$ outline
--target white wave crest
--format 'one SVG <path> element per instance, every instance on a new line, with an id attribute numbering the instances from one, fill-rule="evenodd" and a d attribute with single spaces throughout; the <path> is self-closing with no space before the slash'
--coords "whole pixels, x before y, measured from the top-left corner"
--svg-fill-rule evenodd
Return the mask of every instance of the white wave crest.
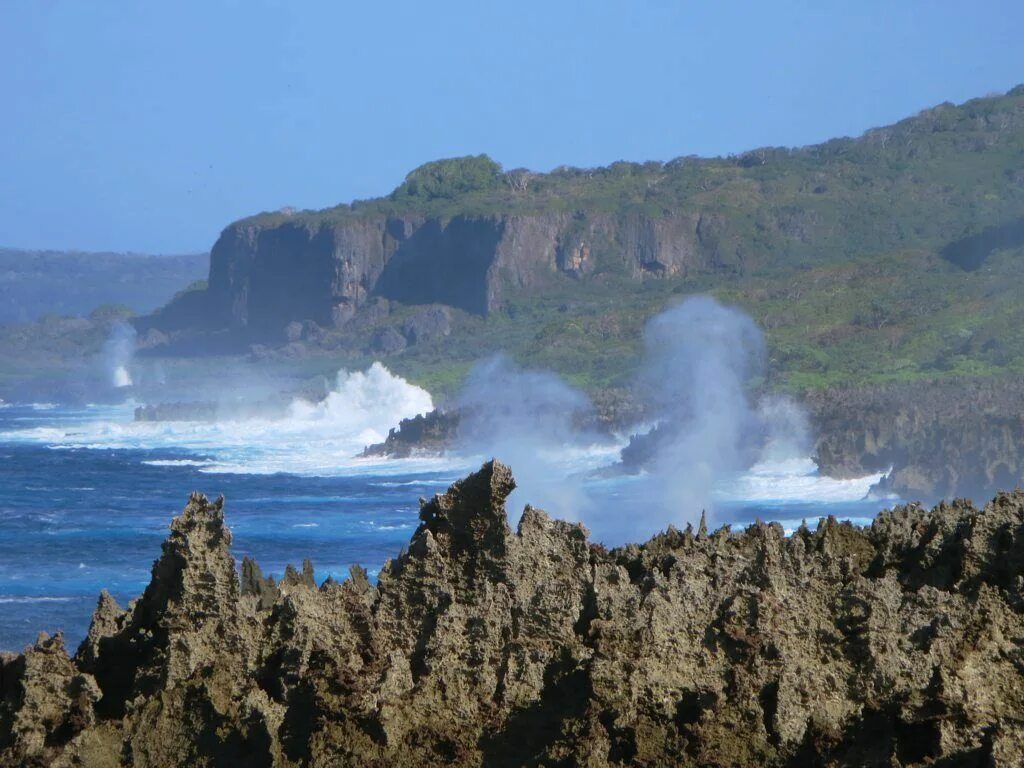
<path id="1" fill-rule="evenodd" d="M 179 449 L 209 458 L 203 462 L 193 459 L 146 461 L 152 466 L 199 466 L 202 471 L 270 474 L 278 472 L 320 475 L 337 474 L 342 467 L 358 470 L 368 462 L 352 458 L 367 444 L 383 441 L 389 429 L 400 420 L 433 410 L 430 393 L 395 375 L 378 362 L 363 372 L 340 371 L 334 388 L 322 402 L 292 401 L 284 417 L 212 422 L 133 422 L 127 412 L 118 420 L 105 419 L 56 421 L 47 426 L 0 432 L 0 440 L 39 443 L 55 448 L 128 449 Z M 435 469 L 438 464 L 424 461 L 423 472 Z"/>
<path id="2" fill-rule="evenodd" d="M 115 368 L 112 374 L 112 383 L 115 388 L 123 388 L 132 386 L 133 382 L 132 378 L 126 366 L 120 365 Z"/>
<path id="3" fill-rule="evenodd" d="M 140 462 L 144 465 L 159 467 L 206 467 L 211 465 L 212 462 L 192 459 L 167 459 L 165 460 L 147 460 Z"/>
<path id="4" fill-rule="evenodd" d="M 885 474 L 876 474 L 850 479 L 836 479 L 820 475 L 812 459 L 802 457 L 771 461 L 763 461 L 756 464 L 747 471 L 716 489 L 715 498 L 722 501 L 766 502 L 774 503 L 815 502 L 836 503 L 860 501 L 866 497 L 871 487 L 880 481 Z"/>
<path id="5" fill-rule="evenodd" d="M 69 602 L 78 599 L 74 597 L 52 596 L 0 596 L 0 604 L 20 604 L 43 603 L 56 603 Z"/>

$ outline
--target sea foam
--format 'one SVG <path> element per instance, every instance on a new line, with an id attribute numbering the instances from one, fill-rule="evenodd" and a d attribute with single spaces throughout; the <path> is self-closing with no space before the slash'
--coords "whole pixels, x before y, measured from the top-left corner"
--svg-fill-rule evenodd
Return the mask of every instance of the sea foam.
<path id="1" fill-rule="evenodd" d="M 368 463 L 353 458 L 365 445 L 381 441 L 399 420 L 433 410 L 433 403 L 429 392 L 395 375 L 378 362 L 365 371 L 339 371 L 333 390 L 320 403 L 297 399 L 292 402 L 283 417 L 263 417 L 212 422 L 133 422 L 127 408 L 115 416 L 111 411 L 94 420 L 53 423 L 0 433 L 0 440 L 41 443 L 55 448 L 178 450 L 187 454 L 173 459 L 147 460 L 151 466 L 161 466 L 158 462 L 193 463 L 205 472 L 228 472 L 244 474 L 269 474 L 279 472 L 317 475 L 360 472 Z M 423 468 L 438 466 L 425 460 Z"/>

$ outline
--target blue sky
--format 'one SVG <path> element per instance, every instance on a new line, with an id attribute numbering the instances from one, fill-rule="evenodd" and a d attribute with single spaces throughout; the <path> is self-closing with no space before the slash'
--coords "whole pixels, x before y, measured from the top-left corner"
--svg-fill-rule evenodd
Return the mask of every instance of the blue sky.
<path id="1" fill-rule="evenodd" d="M 617 160 L 667 160 L 683 154 L 725 154 L 764 145 L 801 145 L 882 125 L 943 101 L 959 102 L 1024 83 L 1024 55 L 1016 35 L 1024 26 L 1024 3 L 893 0 L 744 2 L 680 0 L 412 1 L 79 2 L 72 0 L 0 0 L 0 246 L 177 252 L 207 250 L 225 224 L 239 217 L 288 205 L 315 208 L 390 192 L 414 166 L 441 157 L 486 152 L 507 167 L 597 166 Z"/>

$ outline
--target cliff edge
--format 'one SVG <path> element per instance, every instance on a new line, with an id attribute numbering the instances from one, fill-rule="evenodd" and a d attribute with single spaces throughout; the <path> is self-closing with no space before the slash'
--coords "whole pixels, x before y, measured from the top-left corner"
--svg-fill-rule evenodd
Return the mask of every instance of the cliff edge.
<path id="1" fill-rule="evenodd" d="M 145 593 L 125 610 L 102 594 L 87 639 L 70 659 L 60 637 L 43 636 L 22 655 L 0 657 L 0 762 L 4 765 L 158 766 L 629 765 L 772 766 L 1021 765 L 1024 751 L 1024 493 L 1000 494 L 981 511 L 966 502 L 885 511 L 865 530 L 828 519 L 786 537 L 778 525 L 755 524 L 743 532 L 671 529 L 645 543 L 612 550 L 588 543 L 586 530 L 528 507 L 513 532 L 503 505 L 514 484 L 510 470 L 495 460 L 424 505 L 408 550 L 385 565 L 375 586 L 357 565 L 348 580 L 317 585 L 309 562 L 275 584 L 247 559 L 238 578 L 222 505 L 195 493 L 174 523 Z"/>

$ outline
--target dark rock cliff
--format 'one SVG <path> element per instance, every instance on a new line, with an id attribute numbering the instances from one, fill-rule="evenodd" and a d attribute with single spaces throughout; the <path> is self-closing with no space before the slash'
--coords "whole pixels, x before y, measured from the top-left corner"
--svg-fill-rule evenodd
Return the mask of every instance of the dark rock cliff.
<path id="1" fill-rule="evenodd" d="M 481 316 L 516 304 L 517 293 L 546 286 L 559 277 L 608 281 L 612 295 L 630 290 L 619 278 L 700 276 L 691 285 L 726 286 L 734 275 L 799 281 L 811 268 L 854 261 L 881 265 L 889 258 L 900 259 L 899 281 L 916 282 L 924 253 L 937 256 L 951 285 L 962 286 L 966 275 L 999 260 L 998 252 L 1024 244 L 1021 210 L 1024 194 L 1019 158 L 1024 134 L 1024 87 L 956 106 L 947 103 L 854 139 L 837 139 L 804 148 L 762 148 L 736 156 L 714 158 L 680 157 L 663 164 L 618 162 L 599 168 L 557 168 L 546 174 L 517 169 L 506 171 L 486 156 L 441 159 L 414 169 L 390 195 L 314 211 L 285 210 L 248 217 L 227 227 L 212 250 L 208 287 L 202 296 L 181 297 L 168 309 L 137 323 L 140 330 L 205 334 L 228 329 L 235 344 L 279 342 L 289 323 L 316 323 L 320 328 L 345 327 L 372 298 L 401 304 L 441 304 Z M 763 316 L 777 323 L 789 310 L 774 305 Z M 571 281 L 554 287 L 571 294 Z M 205 338 L 203 350 L 222 342 Z"/>
<path id="2" fill-rule="evenodd" d="M 212 249 L 208 290 L 203 298 L 204 306 L 221 308 L 213 312 L 165 310 L 166 318 L 153 320 L 156 327 L 174 318 L 173 330 L 180 328 L 183 313 L 205 330 L 230 328 L 256 338 L 278 337 L 289 322 L 308 320 L 325 327 L 342 326 L 373 296 L 411 304 L 444 304 L 484 316 L 500 306 L 507 291 L 538 286 L 560 272 L 581 278 L 594 271 L 598 260 L 611 260 L 638 279 L 646 275 L 662 276 L 732 268 L 718 247 L 718 235 L 724 224 L 721 217 L 682 213 L 654 218 L 638 214 L 576 213 L 460 215 L 445 219 L 418 215 L 353 214 L 336 220 L 286 220 L 265 224 L 243 221 L 227 227 Z"/>
<path id="3" fill-rule="evenodd" d="M 428 413 L 401 420 L 397 427 L 391 428 L 384 442 L 367 446 L 361 455 L 365 457 L 374 456 L 383 456 L 395 458 L 403 458 L 418 454 L 440 454 L 450 448 L 457 438 L 460 416 L 457 411 L 448 411 L 434 410 Z"/>
<path id="4" fill-rule="evenodd" d="M 221 505 L 196 494 L 174 524 L 145 594 L 123 611 L 104 593 L 87 639 L 70 660 L 59 637 L 41 639 L 22 655 L 0 657 L 0 761 L 4 765 L 160 766 L 675 765 L 712 766 L 1017 766 L 1024 757 L 1024 494 L 1002 494 L 981 511 L 964 502 L 883 512 L 868 530 L 824 519 L 816 532 L 802 529 L 787 538 L 777 525 L 756 524 L 743 533 L 670 530 L 642 544 L 609 551 L 588 543 L 586 530 L 527 507 L 515 532 L 508 525 L 503 502 L 515 484 L 508 469 L 495 461 L 424 505 L 409 550 L 383 568 L 376 587 L 354 566 L 350 580 L 316 587 L 310 564 L 274 583 L 247 560 L 238 579 Z"/>
<path id="5" fill-rule="evenodd" d="M 814 452 L 821 472 L 834 477 L 852 477 L 887 471 L 882 487 L 906 498 L 933 500 L 957 496 L 986 497 L 996 488 L 1013 488 L 1024 484 L 1024 382 L 1014 376 L 991 379 L 912 382 L 868 387 L 850 387 L 808 392 L 805 400 L 819 438 Z"/>

